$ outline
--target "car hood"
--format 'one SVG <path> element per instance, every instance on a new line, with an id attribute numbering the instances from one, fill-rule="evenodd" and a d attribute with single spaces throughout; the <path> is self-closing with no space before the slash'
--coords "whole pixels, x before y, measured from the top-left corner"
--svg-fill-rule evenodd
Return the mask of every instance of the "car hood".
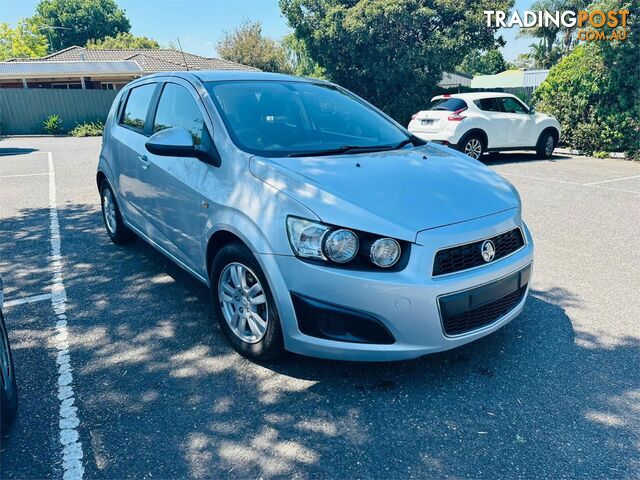
<path id="1" fill-rule="evenodd" d="M 511 184 L 481 163 L 447 148 L 433 145 L 416 148 L 372 153 L 332 156 L 278 158 L 251 157 L 250 168 L 253 175 L 300 202 L 315 213 L 323 222 L 414 242 L 419 231 L 457 223 L 519 207 L 519 198 Z"/>

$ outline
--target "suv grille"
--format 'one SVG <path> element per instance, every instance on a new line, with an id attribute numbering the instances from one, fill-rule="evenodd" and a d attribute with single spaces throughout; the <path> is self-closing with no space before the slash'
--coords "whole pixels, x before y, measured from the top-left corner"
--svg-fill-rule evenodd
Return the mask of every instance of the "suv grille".
<path id="1" fill-rule="evenodd" d="M 462 334 L 488 325 L 501 318 L 518 305 L 522 299 L 526 291 L 526 285 L 499 299 L 471 310 L 465 312 L 458 315 L 449 317 L 443 314 L 442 318 L 445 334 L 450 336 Z"/>
<path id="2" fill-rule="evenodd" d="M 487 240 L 493 241 L 495 248 L 495 258 L 491 261 L 495 261 L 508 255 L 518 250 L 525 245 L 521 230 L 518 227 L 510 231 L 491 238 L 438 251 L 436 254 L 433 269 L 433 276 L 443 275 L 473 268 L 487 263 L 482 256 L 481 250 L 483 242 Z"/>

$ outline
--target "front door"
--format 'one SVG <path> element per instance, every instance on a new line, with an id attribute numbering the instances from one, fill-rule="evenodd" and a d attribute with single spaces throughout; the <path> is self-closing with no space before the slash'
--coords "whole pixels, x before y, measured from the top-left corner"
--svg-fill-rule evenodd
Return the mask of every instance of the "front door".
<path id="1" fill-rule="evenodd" d="M 207 200 L 201 192 L 205 191 L 205 185 L 215 181 L 216 168 L 195 158 L 156 155 L 146 152 L 148 163 L 139 176 L 145 184 L 144 194 L 140 200 L 150 220 L 160 233 L 158 240 L 162 247 L 187 266 L 199 273 L 201 269 L 203 250 L 202 234 L 209 211 Z M 152 132 L 155 133 L 163 129 L 174 127 L 184 128 L 191 133 L 196 146 L 208 145 L 212 140 L 204 120 L 205 112 L 195 91 L 190 87 L 177 81 L 165 83 L 159 98 L 155 115 L 152 122 Z"/>
<path id="2" fill-rule="evenodd" d="M 516 99 L 511 97 L 502 97 L 498 99 L 501 103 L 503 114 L 509 119 L 508 147 L 529 147 L 535 145 L 535 140 L 530 139 L 535 135 L 531 132 L 535 129 L 535 123 L 533 118 L 523 104 Z"/>

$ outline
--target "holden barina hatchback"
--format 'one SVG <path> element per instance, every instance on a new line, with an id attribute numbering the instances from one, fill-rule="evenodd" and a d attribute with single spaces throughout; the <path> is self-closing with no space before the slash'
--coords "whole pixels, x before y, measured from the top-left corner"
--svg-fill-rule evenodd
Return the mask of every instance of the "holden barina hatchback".
<path id="1" fill-rule="evenodd" d="M 118 93 L 107 120 L 97 174 L 106 231 L 113 241 L 120 244 L 141 237 L 210 288 L 215 314 L 222 330 L 237 352 L 256 360 L 272 359 L 286 350 L 306 355 L 349 360 L 399 360 L 453 348 L 491 333 L 516 317 L 523 309 L 532 273 L 533 247 L 531 236 L 521 217 L 521 199 L 512 185 L 481 163 L 451 149 L 419 140 L 382 112 L 351 93 L 331 83 L 268 73 L 219 71 L 160 74 L 133 81 Z"/>

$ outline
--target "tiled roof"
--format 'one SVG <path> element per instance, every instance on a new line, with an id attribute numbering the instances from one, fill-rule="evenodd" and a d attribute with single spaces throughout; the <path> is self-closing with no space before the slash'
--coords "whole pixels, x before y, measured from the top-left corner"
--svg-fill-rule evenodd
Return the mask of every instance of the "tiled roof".
<path id="1" fill-rule="evenodd" d="M 144 73 L 150 73 L 163 71 L 184 70 L 235 70 L 258 71 L 256 68 L 221 59 L 204 57 L 185 52 L 184 54 L 178 50 L 168 49 L 131 49 L 109 50 L 95 50 L 77 46 L 73 46 L 40 58 L 24 59 L 11 59 L 6 62 L 40 62 L 45 61 L 49 62 L 60 61 L 116 61 L 133 60 L 139 64 Z"/>
<path id="2" fill-rule="evenodd" d="M 128 74 L 141 74 L 142 70 L 137 62 L 133 61 L 85 61 L 55 62 L 51 61 L 33 62 L 25 62 L 14 61 L 10 62 L 0 62 L 0 78 L 18 78 L 22 75 L 41 77 L 51 77 L 85 75 Z"/>

